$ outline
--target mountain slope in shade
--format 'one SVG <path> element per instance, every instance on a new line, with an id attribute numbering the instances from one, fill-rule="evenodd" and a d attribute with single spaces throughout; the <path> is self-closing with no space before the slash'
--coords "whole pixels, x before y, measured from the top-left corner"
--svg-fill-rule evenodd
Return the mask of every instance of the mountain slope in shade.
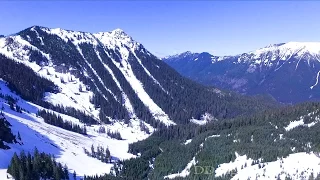
<path id="1" fill-rule="evenodd" d="M 199 55 L 208 53 L 192 54 L 183 57 L 177 56 L 161 59 L 183 75 L 189 78 L 197 81 L 203 84 L 215 86 L 219 88 L 226 89 L 235 90 L 241 93 L 252 95 L 257 94 L 269 94 L 279 101 L 287 103 L 294 103 L 311 100 L 320 100 L 318 81 L 318 76 L 320 69 L 320 43 L 316 42 L 290 42 L 271 45 L 265 47 L 254 51 L 234 56 L 225 56 L 221 57 L 210 55 L 200 61 Z"/>

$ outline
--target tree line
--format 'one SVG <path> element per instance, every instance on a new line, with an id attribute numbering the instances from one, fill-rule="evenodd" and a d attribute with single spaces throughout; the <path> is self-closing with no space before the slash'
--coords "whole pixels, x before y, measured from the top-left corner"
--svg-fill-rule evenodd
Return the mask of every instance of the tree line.
<path id="1" fill-rule="evenodd" d="M 111 163 L 111 156 L 110 151 L 108 147 L 105 150 L 105 148 L 101 146 L 97 146 L 97 148 L 95 148 L 92 144 L 91 149 L 91 151 L 89 151 L 85 148 L 83 148 L 85 153 L 86 154 L 91 157 L 95 158 L 103 162 L 107 163 Z"/>
<path id="2" fill-rule="evenodd" d="M 72 121 L 63 120 L 61 116 L 43 109 L 44 110 L 39 110 L 37 113 L 37 115 L 43 118 L 45 122 L 51 125 L 53 125 L 64 129 L 70 131 L 78 133 L 85 135 L 87 135 L 87 130 L 85 126 L 82 127 L 76 124 L 71 122 Z"/>

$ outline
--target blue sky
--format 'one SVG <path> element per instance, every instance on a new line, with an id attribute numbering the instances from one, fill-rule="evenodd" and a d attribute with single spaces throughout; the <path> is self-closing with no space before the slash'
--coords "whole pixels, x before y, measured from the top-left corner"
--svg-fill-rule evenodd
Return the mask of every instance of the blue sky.
<path id="1" fill-rule="evenodd" d="M 121 28 L 136 40 L 140 42 L 150 51 L 159 56 L 169 55 L 186 51 L 201 52 L 205 51 L 217 55 L 232 55 L 253 50 L 270 44 L 293 41 L 320 41 L 320 2 L 314 1 L 285 1 L 281 2 L 271 1 L 192 1 L 171 1 L 167 0 L 159 1 L 102 1 L 97 0 L 91 1 L 51 1 L 43 2 L 35 0 L 26 2 L 18 1 L 13 2 L 7 1 L 0 1 L 0 34 L 8 35 L 17 32 L 33 25 L 39 25 L 54 28 L 58 27 L 67 29 L 91 32 L 110 31 L 117 28 Z"/>

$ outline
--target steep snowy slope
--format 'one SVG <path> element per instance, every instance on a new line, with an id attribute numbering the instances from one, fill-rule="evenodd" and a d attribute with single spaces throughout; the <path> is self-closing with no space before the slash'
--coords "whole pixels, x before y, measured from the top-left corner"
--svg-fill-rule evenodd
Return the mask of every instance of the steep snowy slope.
<path id="1" fill-rule="evenodd" d="M 130 100 L 118 82 L 116 87 L 112 81 L 108 82 L 105 76 L 112 75 L 113 79 L 117 81 L 111 68 L 104 62 L 106 59 L 101 58 L 102 54 L 111 58 L 107 51 L 110 49 L 119 54 L 121 61 L 111 61 L 113 67 L 118 63 L 124 63 L 128 61 L 129 54 L 134 52 L 140 44 L 134 41 L 122 31 L 118 29 L 109 33 L 100 33 L 95 35 L 88 33 L 76 32 L 59 29 L 53 29 L 33 27 L 18 35 L 1 40 L 0 45 L 0 52 L 10 58 L 23 63 L 30 67 L 36 72 L 52 81 L 61 87 L 62 92 L 58 94 L 47 94 L 46 100 L 54 104 L 61 104 L 67 99 L 71 99 L 79 103 L 73 103 L 68 105 L 88 112 L 98 117 L 97 111 L 93 111 L 93 105 L 89 101 L 93 94 L 90 90 L 83 93 L 79 92 L 80 86 L 86 88 L 76 75 L 71 73 L 73 69 L 85 77 L 86 79 L 94 75 L 92 85 L 103 97 L 107 101 L 111 100 L 118 104 L 122 104 L 127 110 L 130 117 L 135 117 L 134 110 Z M 169 118 L 167 114 L 151 99 L 140 84 L 141 83 L 134 75 L 129 63 L 125 71 L 121 71 L 131 85 L 131 87 L 146 107 L 148 107 L 154 118 L 166 124 L 174 124 Z M 71 66 L 81 64 L 80 60 L 71 58 L 60 60 L 66 63 L 57 64 L 55 55 L 49 53 L 60 53 L 55 48 L 53 52 L 45 48 L 51 46 L 43 43 L 52 43 L 49 38 L 41 37 L 39 33 L 46 33 L 47 36 L 53 35 L 67 43 L 71 42 L 75 52 L 68 53 L 77 53 L 83 62 L 84 72 L 78 72 L 81 70 Z M 97 73 L 98 69 L 91 63 L 98 63 L 87 60 L 93 57 L 95 61 L 100 60 L 102 67 L 107 67 L 102 72 L 107 74 L 102 75 Z M 85 54 L 82 49 L 83 46 L 89 46 L 95 51 L 94 54 Z M 111 91 L 107 86 L 115 86 Z M 59 102 L 53 102 L 52 99 L 59 99 Z M 33 53 L 40 56 L 33 57 Z M 32 35 L 37 39 L 31 39 Z M 38 39 L 39 44 L 35 43 Z M 151 77 L 153 76 L 146 70 Z M 68 62 L 69 61 L 78 61 L 76 62 Z"/>
<path id="2" fill-rule="evenodd" d="M 270 94 L 279 101 L 289 103 L 294 103 L 309 100 L 320 100 L 320 95 L 318 92 L 318 73 L 320 70 L 320 42 L 289 42 L 287 43 L 273 44 L 257 50 L 233 56 L 226 56 L 220 57 L 210 55 L 200 61 L 196 59 L 200 59 L 197 54 L 180 57 L 176 56 L 163 59 L 168 64 L 187 77 L 207 85 L 213 85 L 225 89 L 235 90 L 241 93 L 250 94 Z M 188 59 L 192 58 L 192 61 L 188 61 Z M 217 59 L 212 61 L 212 58 Z"/>
<path id="3" fill-rule="evenodd" d="M 0 82 L 0 94 L 9 95 L 14 98 L 18 99 L 17 105 L 26 110 L 21 113 L 17 112 L 11 109 L 4 99 L 0 98 L 0 106 L 4 108 L 3 112 L 5 117 L 12 125 L 11 129 L 16 136 L 19 132 L 22 138 L 22 144 L 7 144 L 12 149 L 6 150 L 0 149 L 0 173 L 0 179 L 6 179 L 6 169 L 11 159 L 14 152 L 18 153 L 22 150 L 32 152 L 36 146 L 40 151 L 52 154 L 63 164 L 67 164 L 70 172 L 76 171 L 79 176 L 109 173 L 113 163 L 106 164 L 85 154 L 83 148 L 90 149 L 92 145 L 96 146 L 101 146 L 105 148 L 109 148 L 113 160 L 131 158 L 136 156 L 128 153 L 128 144 L 140 140 L 147 138 L 149 135 L 140 129 L 139 121 L 132 120 L 129 125 L 119 122 L 117 122 L 112 125 L 97 125 L 87 126 L 87 135 L 83 135 L 65 130 L 45 123 L 43 119 L 36 116 L 36 113 L 43 108 L 32 103 L 25 101 L 10 91 L 2 79 Z M 113 132 L 118 131 L 124 140 L 118 140 L 110 138 L 106 133 L 99 133 L 97 132 L 100 127 L 105 127 L 105 129 Z M 56 114 L 60 114 L 64 120 L 72 121 L 74 123 L 84 126 L 79 120 L 72 117 L 55 112 Z M 151 133 L 153 132 L 152 127 L 147 125 Z"/>

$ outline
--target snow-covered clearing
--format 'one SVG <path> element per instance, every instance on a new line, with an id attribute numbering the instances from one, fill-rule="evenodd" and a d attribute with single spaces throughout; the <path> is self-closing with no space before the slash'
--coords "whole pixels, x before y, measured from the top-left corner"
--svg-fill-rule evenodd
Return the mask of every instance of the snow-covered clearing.
<path id="1" fill-rule="evenodd" d="M 271 162 L 259 163 L 251 166 L 253 159 L 248 159 L 246 155 L 240 156 L 236 153 L 237 157 L 233 162 L 221 164 L 215 171 L 216 177 L 221 176 L 224 174 L 229 173 L 233 170 L 237 169 L 237 174 L 234 174 L 232 180 L 243 179 L 245 180 L 250 179 L 277 179 L 278 177 L 282 180 L 287 176 L 291 177 L 293 179 L 308 179 L 312 172 L 315 178 L 315 176 L 320 173 L 320 160 L 319 155 L 314 153 L 308 153 L 302 152 L 298 153 L 290 154 L 288 157 L 280 159 L 280 158 L 276 161 Z"/>
<path id="2" fill-rule="evenodd" d="M 216 118 L 209 113 L 207 113 L 203 114 L 200 118 L 201 119 L 196 119 L 194 118 L 190 119 L 190 123 L 191 122 L 195 124 L 202 125 L 208 124 L 206 123 L 217 120 Z"/>
<path id="3" fill-rule="evenodd" d="M 307 124 L 304 123 L 304 118 L 306 118 L 306 117 L 311 115 L 312 114 L 308 114 L 308 115 L 300 117 L 300 119 L 299 120 L 291 121 L 290 122 L 286 127 L 283 128 L 287 131 L 289 131 L 299 126 L 311 127 L 313 126 L 320 121 L 320 118 L 319 117 L 315 117 L 315 121 L 311 122 Z"/>

